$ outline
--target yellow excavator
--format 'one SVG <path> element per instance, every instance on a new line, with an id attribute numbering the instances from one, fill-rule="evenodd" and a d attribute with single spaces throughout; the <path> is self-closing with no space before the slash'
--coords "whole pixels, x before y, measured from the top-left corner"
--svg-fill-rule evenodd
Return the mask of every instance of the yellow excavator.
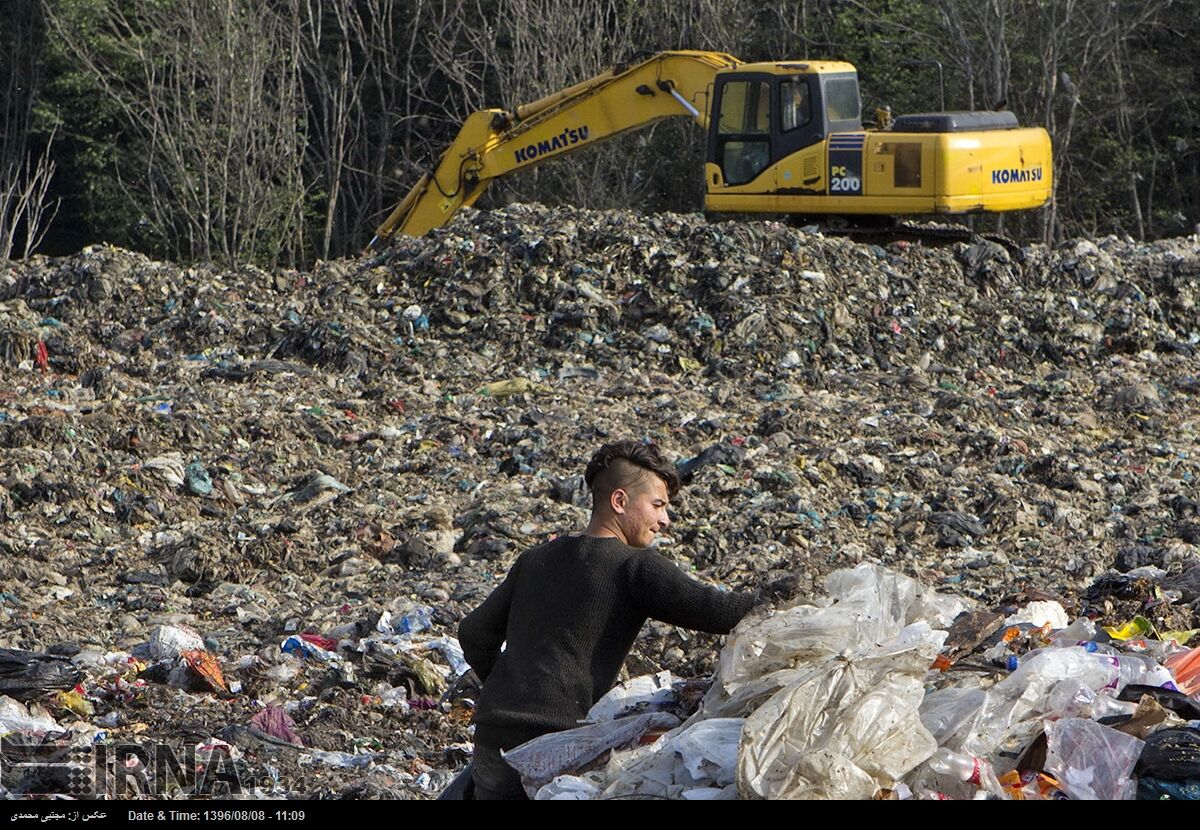
<path id="1" fill-rule="evenodd" d="M 398 233 L 417 237 L 448 222 L 459 208 L 475 203 L 494 179 L 590 146 L 617 135 L 668 117 L 691 116 L 707 131 L 705 210 L 715 213 L 760 213 L 847 217 L 995 212 L 1038 208 L 1051 194 L 1051 140 L 1043 128 L 1021 128 L 1011 111 L 941 112 L 900 116 L 864 130 L 857 72 L 850 63 L 831 61 L 742 62 L 727 53 L 671 50 L 615 67 L 595 77 L 514 110 L 488 109 L 471 114 L 433 172 L 423 175 L 377 230 L 372 247 Z"/>

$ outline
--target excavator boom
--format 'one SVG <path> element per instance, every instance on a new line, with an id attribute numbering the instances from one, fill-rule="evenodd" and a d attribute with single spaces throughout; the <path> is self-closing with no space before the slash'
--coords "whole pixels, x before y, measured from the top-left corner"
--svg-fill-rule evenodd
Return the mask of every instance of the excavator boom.
<path id="1" fill-rule="evenodd" d="M 453 144 L 443 154 L 434 172 L 424 174 L 377 230 L 371 247 L 399 233 L 417 237 L 446 223 L 460 207 L 473 205 L 494 178 L 585 148 L 629 130 L 643 127 L 667 117 L 690 116 L 707 130 L 710 89 L 717 72 L 740 65 L 740 60 L 726 53 L 696 51 L 661 52 L 643 60 L 617 66 L 597 76 L 515 110 L 489 109 L 475 112 L 467 118 Z"/>

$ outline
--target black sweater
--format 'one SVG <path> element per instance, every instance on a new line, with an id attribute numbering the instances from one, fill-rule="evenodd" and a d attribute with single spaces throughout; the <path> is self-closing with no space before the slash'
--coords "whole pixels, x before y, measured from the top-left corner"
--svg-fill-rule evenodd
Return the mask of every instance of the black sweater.
<path id="1" fill-rule="evenodd" d="M 465 657 L 484 683 L 474 719 L 476 742 L 505 750 L 545 733 L 575 728 L 594 703 L 614 686 L 622 664 L 647 618 L 710 633 L 727 634 L 758 600 L 754 595 L 724 592 L 700 584 L 652 549 L 634 549 L 613 538 L 570 536 L 541 545 L 520 556 L 501 585 L 459 625 L 459 638 Z"/>

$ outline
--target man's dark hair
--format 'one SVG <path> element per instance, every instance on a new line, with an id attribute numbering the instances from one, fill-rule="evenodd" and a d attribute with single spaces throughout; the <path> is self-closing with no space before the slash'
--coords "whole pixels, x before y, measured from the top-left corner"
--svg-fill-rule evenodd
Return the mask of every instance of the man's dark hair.
<path id="1" fill-rule="evenodd" d="M 584 479 L 592 492 L 594 506 L 604 503 L 616 489 L 633 490 L 648 473 L 656 475 L 666 483 L 669 496 L 674 497 L 680 489 L 681 482 L 675 467 L 664 458 L 657 445 L 633 440 L 623 440 L 604 445 L 594 453 L 585 470 Z"/>

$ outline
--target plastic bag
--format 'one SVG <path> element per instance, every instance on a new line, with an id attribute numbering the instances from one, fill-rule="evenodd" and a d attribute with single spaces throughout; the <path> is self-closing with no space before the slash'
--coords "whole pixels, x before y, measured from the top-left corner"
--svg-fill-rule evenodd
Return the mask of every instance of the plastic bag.
<path id="1" fill-rule="evenodd" d="M 519 773 L 527 793 L 532 797 L 545 785 L 562 774 L 579 771 L 609 750 L 631 744 L 650 730 L 669 729 L 680 724 L 679 719 L 666 713 L 649 713 L 548 734 L 525 743 L 503 754 L 504 761 Z"/>
<path id="2" fill-rule="evenodd" d="M 1123 688 L 1118 696 L 1119 700 L 1136 702 L 1146 695 L 1150 696 L 1163 707 L 1176 713 L 1184 720 L 1200 720 L 1200 702 L 1178 691 L 1168 689 L 1137 684 L 1129 684 Z"/>
<path id="3" fill-rule="evenodd" d="M 1046 769 L 1058 779 L 1063 789 L 1072 799 L 1091 800 L 1124 800 L 1133 798 L 1137 786 L 1130 776 L 1143 750 L 1144 742 L 1140 740 L 1089 720 L 1078 718 L 1069 718 L 1047 723 L 1046 732 L 1048 744 Z"/>
<path id="4" fill-rule="evenodd" d="M 151 629 L 147 646 L 150 657 L 155 660 L 176 658 L 185 651 L 205 648 L 203 639 L 199 633 L 189 627 L 174 625 L 159 625 Z"/>
<path id="5" fill-rule="evenodd" d="M 673 738 L 670 749 L 679 754 L 682 764 L 695 780 L 710 780 L 720 789 L 735 782 L 740 738 L 745 721 L 741 718 L 715 718 L 699 722 L 681 731 Z"/>
<path id="6" fill-rule="evenodd" d="M 987 691 L 978 687 L 951 687 L 927 693 L 920 706 L 919 712 L 922 723 L 929 731 L 940 746 L 949 743 L 955 736 L 972 734 L 976 731 L 981 712 L 987 699 Z"/>
<path id="7" fill-rule="evenodd" d="M 324 662 L 340 662 L 340 657 L 336 653 L 324 649 L 319 646 L 296 635 L 291 635 L 285 639 L 281 646 L 281 651 L 287 654 L 292 654 L 305 658 L 314 659 Z"/>
<path id="8" fill-rule="evenodd" d="M 615 754 L 603 772 L 604 780 L 610 782 L 600 797 L 607 799 L 645 797 L 660 798 L 711 798 L 718 794 L 725 799 L 734 792 L 739 739 L 744 723 L 741 718 L 707 720 L 686 724 L 667 734 L 654 744 L 639 747 L 630 752 Z"/>
<path id="9" fill-rule="evenodd" d="M 747 716 L 773 695 L 781 689 L 797 681 L 808 668 L 809 667 L 780 670 L 738 685 L 732 694 L 727 694 L 721 684 L 714 684 L 704 698 L 698 711 L 689 722 L 710 718 L 743 718 Z"/>
<path id="10" fill-rule="evenodd" d="M 872 655 L 835 657 L 813 666 L 797 682 L 779 692 L 746 719 L 738 768 L 738 787 L 744 797 L 858 799 L 872 798 L 880 788 L 893 786 L 896 781 L 932 755 L 938 745 L 916 715 L 924 695 L 924 676 L 945 639 L 945 632 L 932 630 L 923 622 L 905 628 L 895 642 Z"/>
<path id="11" fill-rule="evenodd" d="M 597 784 L 582 777 L 567 775 L 563 775 L 555 778 L 549 783 L 540 788 L 533 798 L 538 801 L 551 800 L 592 800 L 599 796 L 601 789 Z"/>
<path id="12" fill-rule="evenodd" d="M 211 652 L 201 649 L 182 652 L 181 656 L 189 667 L 214 691 L 229 693 L 229 688 L 217 659 Z"/>
<path id="13" fill-rule="evenodd" d="M 1164 799 L 1194 801 L 1200 801 L 1200 780 L 1182 781 L 1176 781 L 1160 779 L 1149 777 L 1138 778 L 1138 789 L 1137 796 L 1138 800 L 1152 800 L 1156 801 Z"/>
<path id="14" fill-rule="evenodd" d="M 1128 707 L 1113 704 L 1111 697 L 1122 682 L 1122 675 L 1149 676 L 1141 673 L 1154 662 L 1132 655 L 1111 656 L 1072 646 L 1040 649 L 1022 657 L 1014 672 L 983 693 L 946 689 L 930 693 L 921 708 L 923 718 L 942 745 L 971 756 L 988 757 L 1004 744 L 1017 751 L 1040 730 L 1039 722 L 1044 717 L 1083 714 L 1101 716 L 1129 711 Z"/>
<path id="15" fill-rule="evenodd" d="M 1137 775 L 1172 781 L 1200 780 L 1200 730 L 1192 728 L 1168 728 L 1156 732 L 1148 736 L 1136 766 Z"/>
<path id="16" fill-rule="evenodd" d="M 676 701 L 677 696 L 672 686 L 675 678 L 668 670 L 656 674 L 640 676 L 618 684 L 593 705 L 589 711 L 586 719 L 591 722 L 600 722 L 614 720 L 632 711 L 644 712 L 650 710 L 658 710 L 667 705 Z"/>
<path id="17" fill-rule="evenodd" d="M 735 629 L 721 655 L 718 677 L 693 718 L 655 743 L 614 752 L 606 766 L 583 779 L 602 788 L 599 798 L 652 798 L 727 799 L 735 796 L 869 798 L 931 756 L 937 744 L 917 716 L 927 672 L 946 640 L 945 626 L 966 607 L 962 600 L 938 595 L 909 578 L 870 564 L 832 574 L 825 582 L 832 598 L 746 619 Z M 612 695 L 592 716 L 608 716 L 633 700 L 654 706 L 666 692 L 666 682 L 640 677 Z M 565 778 L 537 797 L 592 797 L 591 788 Z M 544 785 L 568 768 L 559 758 L 535 774 Z M 545 738 L 572 746 L 581 729 Z M 519 752 L 535 742 L 505 755 L 508 763 L 521 770 Z"/>
<path id="18" fill-rule="evenodd" d="M 679 795 L 683 800 L 696 801 L 719 800 L 738 800 L 738 795 L 736 785 L 730 785 L 723 788 L 711 787 L 699 787 L 682 790 Z"/>
<path id="19" fill-rule="evenodd" d="M 825 586 L 832 598 L 823 605 L 798 605 L 784 609 L 769 617 L 752 619 L 736 628 L 720 657 L 717 682 L 725 695 L 735 694 L 740 686 L 775 671 L 794 668 L 806 661 L 822 659 L 847 650 L 867 652 L 892 639 L 905 626 L 918 621 L 927 621 L 931 627 L 948 626 L 955 616 L 967 607 L 962 599 L 939 595 L 912 579 L 869 563 L 863 563 L 855 568 L 837 571 L 826 577 Z"/>
<path id="20" fill-rule="evenodd" d="M 1038 627 L 1049 624 L 1052 629 L 1066 629 L 1069 623 L 1066 613 L 1061 604 L 1055 601 L 1037 601 L 1029 603 L 1015 612 L 1003 621 L 1002 625 L 1009 626 L 1025 623 Z"/>
<path id="21" fill-rule="evenodd" d="M 1172 673 L 1178 690 L 1188 695 L 1194 695 L 1200 691 L 1200 646 L 1187 651 L 1176 654 L 1166 658 L 1165 665 Z"/>
<path id="22" fill-rule="evenodd" d="M 407 603 L 393 612 L 384 610 L 376 624 L 376 630 L 384 634 L 416 634 L 429 628 L 432 624 L 433 609 L 426 605 Z"/>
<path id="23" fill-rule="evenodd" d="M 454 637 L 444 636 L 426 643 L 427 648 L 440 652 L 456 676 L 460 676 L 466 673 L 470 668 L 466 661 L 459 641 Z"/>
<path id="24" fill-rule="evenodd" d="M 34 704 L 32 710 L 9 696 L 0 696 L 0 735 L 15 733 L 41 735 L 50 732 L 60 732 L 63 728 L 38 705 Z"/>
<path id="25" fill-rule="evenodd" d="M 297 763 L 302 766 L 316 764 L 345 768 L 365 768 L 384 756 L 384 753 L 376 752 L 369 752 L 354 754 L 337 751 L 315 751 L 298 756 Z"/>
<path id="26" fill-rule="evenodd" d="M 49 692 L 70 689 L 82 679 L 82 672 L 68 659 L 38 652 L 0 648 L 0 695 L 6 695 L 19 700 L 28 700 Z"/>

